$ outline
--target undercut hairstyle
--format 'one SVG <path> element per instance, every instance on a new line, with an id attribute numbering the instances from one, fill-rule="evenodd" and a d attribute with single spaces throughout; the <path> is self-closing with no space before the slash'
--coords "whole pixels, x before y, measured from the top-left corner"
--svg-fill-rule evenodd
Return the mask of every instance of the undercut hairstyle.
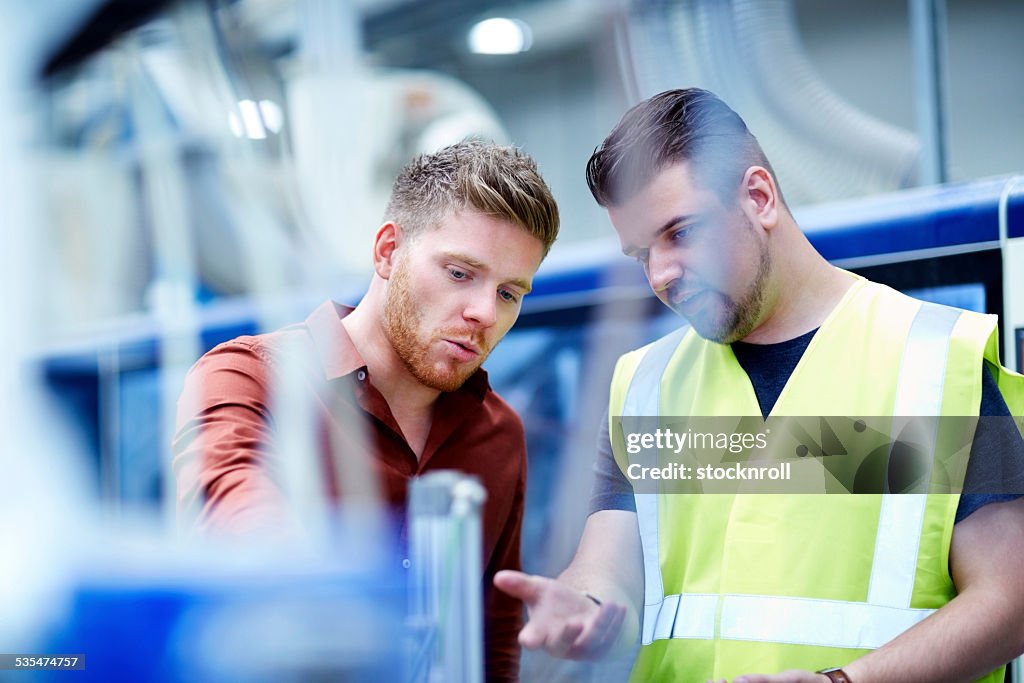
<path id="1" fill-rule="evenodd" d="M 733 203 L 744 175 L 751 166 L 762 166 L 771 174 L 783 202 L 777 178 L 760 145 L 741 117 L 713 93 L 699 88 L 667 90 L 632 107 L 588 160 L 586 171 L 587 181 L 594 198 L 603 207 L 618 206 L 635 196 L 661 171 L 674 164 L 688 162 L 694 181 L 715 193 L 726 206 Z"/>
<path id="2" fill-rule="evenodd" d="M 468 140 L 444 148 L 435 153 L 417 156 L 405 166 L 395 180 L 384 218 L 394 222 L 409 236 L 438 227 L 448 215 L 468 208 L 509 221 L 541 241 L 545 257 L 558 234 L 559 218 L 557 205 L 548 186 L 540 175 L 535 161 L 519 149 L 476 140 Z"/>

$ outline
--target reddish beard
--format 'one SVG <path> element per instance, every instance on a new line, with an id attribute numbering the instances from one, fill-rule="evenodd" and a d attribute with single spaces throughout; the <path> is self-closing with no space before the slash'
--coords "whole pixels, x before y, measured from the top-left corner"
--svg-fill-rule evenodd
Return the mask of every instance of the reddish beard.
<path id="1" fill-rule="evenodd" d="M 405 267 L 399 264 L 392 273 L 385 300 L 383 320 L 383 329 L 399 359 L 414 378 L 423 385 L 442 392 L 450 392 L 459 389 L 480 366 L 489 353 L 482 332 L 456 328 L 444 328 L 434 331 L 421 331 L 422 315 L 412 302 L 410 279 Z M 478 359 L 469 363 L 462 363 L 450 358 L 439 361 L 430 361 L 430 347 L 445 338 L 460 340 L 470 340 L 480 351 Z"/>

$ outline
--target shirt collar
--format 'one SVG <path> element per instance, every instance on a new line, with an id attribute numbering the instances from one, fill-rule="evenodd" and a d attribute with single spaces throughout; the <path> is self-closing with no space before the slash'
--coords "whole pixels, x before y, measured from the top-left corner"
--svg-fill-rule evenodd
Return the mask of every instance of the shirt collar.
<path id="1" fill-rule="evenodd" d="M 305 324 L 313 340 L 320 363 L 328 381 L 342 377 L 365 367 L 365 362 L 356 349 L 342 322 L 342 318 L 353 312 L 354 308 L 327 300 L 319 306 L 307 317 Z"/>
<path id="2" fill-rule="evenodd" d="M 321 366 L 328 381 L 337 379 L 366 368 L 366 363 L 358 352 L 341 320 L 353 311 L 353 307 L 327 300 L 319 306 L 307 317 L 305 324 L 312 338 Z M 490 389 L 486 371 L 481 368 L 476 371 L 458 391 L 467 391 L 481 401 Z"/>

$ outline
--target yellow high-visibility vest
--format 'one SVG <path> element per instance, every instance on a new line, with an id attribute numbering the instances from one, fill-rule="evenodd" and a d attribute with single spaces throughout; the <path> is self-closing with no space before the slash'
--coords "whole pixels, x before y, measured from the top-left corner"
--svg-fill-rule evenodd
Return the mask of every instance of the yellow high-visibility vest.
<path id="1" fill-rule="evenodd" d="M 891 640 L 947 603 L 957 594 L 947 567 L 958 494 L 805 495 L 636 493 L 635 497 L 644 557 L 645 587 L 641 650 L 634 668 L 634 681 L 704 681 L 755 672 L 772 673 L 792 668 L 812 670 L 844 665 Z M 1014 416 L 1024 415 L 1024 377 L 999 366 L 996 318 L 919 301 L 853 275 L 857 279 L 816 333 L 780 395 L 771 415 L 978 416 L 985 360 L 998 368 L 997 384 Z M 624 474 L 631 462 L 616 419 L 621 416 L 761 416 L 754 390 L 729 346 L 709 342 L 685 328 L 619 359 L 611 386 L 609 410 L 613 452 Z M 1003 681 L 1002 668 L 981 680 Z"/>

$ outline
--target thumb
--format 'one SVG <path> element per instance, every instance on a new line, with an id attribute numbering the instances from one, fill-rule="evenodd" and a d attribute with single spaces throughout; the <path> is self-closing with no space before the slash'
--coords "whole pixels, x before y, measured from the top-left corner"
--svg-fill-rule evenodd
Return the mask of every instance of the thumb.
<path id="1" fill-rule="evenodd" d="M 541 577 L 533 576 L 514 570 L 502 570 L 495 574 L 493 582 L 496 587 L 502 591 L 527 603 L 532 603 L 539 599 L 545 579 Z"/>

